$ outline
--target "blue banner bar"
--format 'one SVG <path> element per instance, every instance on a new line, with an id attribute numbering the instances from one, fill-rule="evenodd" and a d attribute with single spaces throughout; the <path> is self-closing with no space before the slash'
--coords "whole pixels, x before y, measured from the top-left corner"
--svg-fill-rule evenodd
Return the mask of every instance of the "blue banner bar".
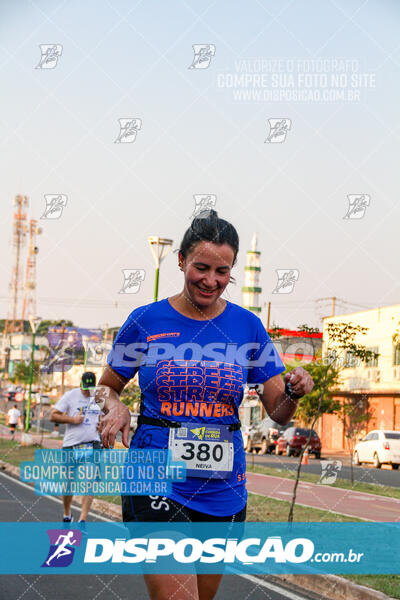
<path id="1" fill-rule="evenodd" d="M 93 523 L 79 524 L 2 522 L 0 526 L 0 535 L 7 547 L 0 564 L 0 574 L 108 574 L 175 573 L 332 574 L 367 574 L 400 573 L 400 523 L 394 523 L 200 523 Z"/>
<path id="2" fill-rule="evenodd" d="M 35 461 L 22 461 L 20 467 L 20 481 L 34 483 L 36 495 L 112 495 L 166 495 L 170 493 L 173 481 L 186 481 L 186 466 L 184 462 L 171 461 L 171 451 L 160 449 L 100 450 L 78 447 L 80 448 L 35 450 Z"/>

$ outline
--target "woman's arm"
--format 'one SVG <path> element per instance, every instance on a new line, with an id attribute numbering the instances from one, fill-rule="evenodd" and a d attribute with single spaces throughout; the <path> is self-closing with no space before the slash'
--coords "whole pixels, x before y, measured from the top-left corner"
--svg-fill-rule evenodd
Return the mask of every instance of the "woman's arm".
<path id="1" fill-rule="evenodd" d="M 122 403 L 119 398 L 121 392 L 129 380 L 119 374 L 110 367 L 106 366 L 95 392 L 95 400 L 99 407 L 105 414 L 100 418 L 98 429 L 102 439 L 103 446 L 110 449 L 114 446 L 116 434 L 120 431 L 122 432 L 122 441 L 125 446 L 129 448 L 130 412 L 127 406 Z"/>
<path id="2" fill-rule="evenodd" d="M 299 398 L 295 399 L 289 396 L 285 390 L 285 384 L 290 383 L 292 387 L 292 391 L 296 396 L 300 397 L 310 392 L 313 388 L 314 384 L 312 379 L 308 372 L 301 367 L 296 367 L 282 379 L 281 375 L 277 375 L 272 377 L 263 384 L 263 390 L 260 396 L 261 401 L 271 419 L 282 425 L 286 425 L 295 414 L 297 407 Z"/>

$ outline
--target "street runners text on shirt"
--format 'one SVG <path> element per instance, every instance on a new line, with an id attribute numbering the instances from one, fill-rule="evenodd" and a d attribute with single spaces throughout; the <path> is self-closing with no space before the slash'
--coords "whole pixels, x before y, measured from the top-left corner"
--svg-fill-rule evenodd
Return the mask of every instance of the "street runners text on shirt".
<path id="1" fill-rule="evenodd" d="M 216 417 L 233 416 L 235 412 L 235 405 L 239 403 L 243 389 L 243 371 L 239 365 L 215 362 L 183 360 L 179 361 L 165 360 L 157 364 L 156 379 L 158 398 L 161 403 L 161 413 L 166 416 L 209 417 Z"/>

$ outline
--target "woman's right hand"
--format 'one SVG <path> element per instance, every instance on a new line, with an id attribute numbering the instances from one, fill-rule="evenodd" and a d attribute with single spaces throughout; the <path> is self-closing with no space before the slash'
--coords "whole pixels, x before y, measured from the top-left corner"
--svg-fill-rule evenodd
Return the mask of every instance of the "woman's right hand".
<path id="1" fill-rule="evenodd" d="M 131 416 L 128 407 L 120 401 L 113 402 L 106 415 L 100 417 L 99 422 L 98 429 L 101 436 L 102 442 L 104 448 L 113 448 L 116 436 L 120 430 L 122 433 L 122 442 L 128 449 L 129 445 L 129 437 Z"/>

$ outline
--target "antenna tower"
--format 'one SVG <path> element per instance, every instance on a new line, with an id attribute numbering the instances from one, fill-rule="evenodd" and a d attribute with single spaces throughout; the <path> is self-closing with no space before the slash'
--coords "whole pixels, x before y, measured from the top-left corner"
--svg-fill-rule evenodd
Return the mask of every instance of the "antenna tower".
<path id="1" fill-rule="evenodd" d="M 29 203 L 27 196 L 17 195 L 14 201 L 13 230 L 13 238 L 12 243 L 14 256 L 12 272 L 9 287 L 10 292 L 9 301 L 9 312 L 5 323 L 4 334 L 19 332 L 23 332 L 24 326 L 23 320 L 19 311 L 20 298 L 23 292 L 22 274 L 21 265 L 21 251 L 26 242 L 26 235 L 27 231 L 26 222 L 26 209 Z"/>
<path id="2" fill-rule="evenodd" d="M 29 222 L 29 240 L 27 260 L 24 293 L 22 312 L 22 319 L 25 320 L 29 319 L 30 315 L 37 316 L 36 303 L 36 256 L 39 250 L 36 244 L 36 236 L 42 233 L 42 228 L 38 227 L 37 220 L 31 219 Z"/>

